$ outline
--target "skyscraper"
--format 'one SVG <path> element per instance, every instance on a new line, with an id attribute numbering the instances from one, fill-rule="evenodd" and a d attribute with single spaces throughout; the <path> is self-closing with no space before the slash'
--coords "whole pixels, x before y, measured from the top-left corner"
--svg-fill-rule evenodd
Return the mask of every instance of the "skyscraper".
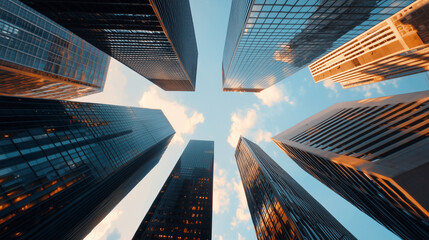
<path id="1" fill-rule="evenodd" d="M 237 0 L 232 3 L 231 11 L 225 46 L 222 66 L 224 91 L 235 91 L 258 92 L 273 85 L 301 69 L 323 54 L 340 46 L 381 21 L 387 18 L 412 2 L 412 0 L 391 1 L 385 0 L 323 0 L 319 1 L 253 0 Z"/>
<path id="2" fill-rule="evenodd" d="M 211 239 L 212 233 L 212 210 L 213 188 L 213 171 L 214 141 L 190 140 L 187 146 L 162 188 L 136 232 L 133 239 L 195 239 L 206 240 Z"/>
<path id="3" fill-rule="evenodd" d="M 250 211 L 258 240 L 269 239 L 357 239 L 349 232 L 319 203 L 307 192 L 288 174 L 256 144 L 243 137 L 241 137 L 238 143 L 235 154 Z"/>
<path id="4" fill-rule="evenodd" d="M 161 111 L 157 110 L 77 102 L 0 96 L 0 239 L 83 239 L 114 207 L 157 163 L 174 134 L 173 129 Z"/>
<path id="5" fill-rule="evenodd" d="M 16 0 L 2 0 L 0 4 L 0 95 L 58 99 L 71 99 L 99 92 L 103 90 L 109 64 L 110 57 L 90 44 L 34 10 Z"/>
<path id="6" fill-rule="evenodd" d="M 71 0 L 57 1 L 35 0 L 23 0 L 21 1 L 57 22 L 132 69 L 165 90 L 172 91 L 194 91 L 196 84 L 196 74 L 198 54 L 189 0 L 166 1 L 162 0 L 143 0 L 119 1 L 115 0 L 93 1 L 79 1 Z"/>
<path id="7" fill-rule="evenodd" d="M 429 91 L 413 93 L 348 102 L 338 103 L 303 121 L 273 138 L 274 142 L 294 160 L 299 166 L 364 212 L 404 239 L 429 239 L 429 184 L 429 156 Z"/>
<path id="8" fill-rule="evenodd" d="M 418 0 L 365 32 L 324 56 L 310 65 L 309 68 L 316 82 L 326 80 L 330 80 L 340 83 L 344 88 L 348 88 L 404 76 L 429 70 L 429 0 Z"/>

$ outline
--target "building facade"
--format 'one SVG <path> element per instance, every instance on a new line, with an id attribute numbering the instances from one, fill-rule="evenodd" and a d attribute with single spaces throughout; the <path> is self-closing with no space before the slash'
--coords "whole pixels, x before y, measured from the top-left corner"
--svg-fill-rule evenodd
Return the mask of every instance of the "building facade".
<path id="1" fill-rule="evenodd" d="M 207 240 L 211 239 L 212 233 L 212 213 L 213 191 L 213 170 L 214 148 L 214 142 L 210 141 L 190 140 L 187 146 L 153 203 L 136 232 L 133 239 L 194 239 Z"/>
<path id="2" fill-rule="evenodd" d="M 273 138 L 274 142 L 303 169 L 361 210 L 399 236 L 404 239 L 429 239 L 429 184 L 429 160 L 428 156 L 429 148 L 429 91 L 419 92 L 336 104 L 286 130 Z"/>
<path id="3" fill-rule="evenodd" d="M 115 0 L 95 1 L 76 1 L 72 0 L 58 1 L 51 1 L 47 5 L 45 0 L 21 0 L 26 4 L 57 22 L 111 56 L 129 67 L 163 89 L 170 91 L 194 91 L 196 84 L 196 74 L 198 54 L 189 0 L 164 1 L 160 0 L 145 0 L 119 1 Z"/>
<path id="4" fill-rule="evenodd" d="M 272 159 L 257 145 L 244 137 L 241 137 L 238 143 L 235 154 L 250 211 L 258 240 L 271 239 L 357 239 L 349 232 L 319 203 Z"/>
<path id="5" fill-rule="evenodd" d="M 160 110 L 66 101 L 10 97 L 0 96 L 0 239 L 83 239 L 157 163 L 174 134 L 173 128 Z"/>
<path id="6" fill-rule="evenodd" d="M 232 3 L 229 23 L 225 45 L 222 67 L 223 77 L 223 91 L 234 91 L 258 92 L 273 85 L 305 67 L 321 55 L 338 47 L 387 18 L 414 1 L 411 0 L 391 1 L 383 0 L 379 1 L 371 0 L 350 0 L 292 1 L 278 0 L 274 1 L 256 0 L 237 0 Z"/>
<path id="7" fill-rule="evenodd" d="M 309 68 L 316 82 L 325 80 L 329 80 L 340 83 L 344 88 L 348 88 L 400 77 L 422 72 L 429 70 L 429 0 L 418 0 L 395 14 L 336 49 L 322 57 L 310 65 Z"/>
<path id="8" fill-rule="evenodd" d="M 103 90 L 109 64 L 110 57 L 90 44 L 34 10 L 16 0 L 5 0 L 0 2 L 0 95 L 57 99 L 68 99 L 80 97 L 99 92 Z"/>

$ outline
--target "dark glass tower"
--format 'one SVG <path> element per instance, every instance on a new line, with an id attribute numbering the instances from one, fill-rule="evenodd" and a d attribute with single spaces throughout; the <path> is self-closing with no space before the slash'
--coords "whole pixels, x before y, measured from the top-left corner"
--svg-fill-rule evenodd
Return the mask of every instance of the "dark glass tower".
<path id="1" fill-rule="evenodd" d="M 340 46 L 393 14 L 414 1 L 410 0 L 393 1 L 387 0 L 308 0 L 300 1 L 272 0 L 234 0 L 232 4 L 229 23 L 225 45 L 222 67 L 223 77 L 223 91 L 232 91 L 258 92 L 286 78 L 304 67 L 323 54 Z"/>
<path id="2" fill-rule="evenodd" d="M 256 144 L 243 137 L 241 137 L 238 143 L 235 154 L 250 211 L 258 240 L 285 239 L 355 239 L 355 237 L 349 232 L 320 204 L 307 192 Z"/>
<path id="3" fill-rule="evenodd" d="M 198 54 L 189 0 L 176 0 L 172 1 L 158 0 L 130 0 L 126 1 L 110 0 L 99 1 L 51 0 L 22 0 L 26 4 L 52 19 L 83 38 L 111 56 L 129 67 L 165 90 L 172 91 L 194 91 L 196 83 L 197 58 Z"/>
<path id="4" fill-rule="evenodd" d="M 1 0 L 0 5 L 0 95 L 57 99 L 68 99 L 80 97 L 99 92 L 103 90 L 109 64 L 110 57 L 90 44 L 51 20 L 16 0 Z"/>
<path id="5" fill-rule="evenodd" d="M 214 141 L 209 141 L 191 140 L 188 144 L 182 155 L 172 171 L 139 227 L 132 239 L 194 239 L 207 240 L 211 239 L 212 231 L 212 215 L 213 173 Z"/>
<path id="6" fill-rule="evenodd" d="M 299 166 L 367 214 L 404 239 L 429 239 L 429 154 L 429 91 L 412 93 L 336 104 L 305 120 L 274 137 L 274 142 L 294 160 Z"/>
<path id="7" fill-rule="evenodd" d="M 76 102 L 10 97 L 0 97 L 0 239 L 83 239 L 114 207 L 157 163 L 174 134 L 173 129 L 161 111 L 157 110 Z"/>

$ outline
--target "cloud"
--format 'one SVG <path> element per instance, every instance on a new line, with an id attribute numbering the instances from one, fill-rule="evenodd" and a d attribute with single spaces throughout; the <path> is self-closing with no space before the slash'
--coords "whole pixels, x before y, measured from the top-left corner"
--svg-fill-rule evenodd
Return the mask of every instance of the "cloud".
<path id="1" fill-rule="evenodd" d="M 127 101 L 127 94 L 125 90 L 127 83 L 127 78 L 121 70 L 122 64 L 116 60 L 112 58 L 109 67 L 104 88 L 103 92 L 75 99 L 73 100 L 88 102 L 94 102 L 107 104 L 128 105 Z"/>
<path id="2" fill-rule="evenodd" d="M 279 87 L 276 85 L 274 85 L 258 93 L 254 93 L 261 101 L 263 106 L 264 105 L 265 105 L 269 107 L 274 106 L 272 105 L 280 103 L 283 101 L 288 103 L 289 104 L 294 105 L 293 101 L 291 101 L 289 96 L 284 96 L 283 90 Z"/>
<path id="3" fill-rule="evenodd" d="M 230 135 L 229 135 L 227 140 L 230 145 L 235 148 L 237 143 L 240 136 L 241 135 L 245 135 L 254 125 L 257 119 L 257 113 L 255 109 L 250 109 L 243 115 L 241 110 L 240 112 L 231 114 L 231 118 L 232 124 L 230 130 Z"/>
<path id="4" fill-rule="evenodd" d="M 271 142 L 272 134 L 271 132 L 262 130 L 263 129 L 259 129 L 256 134 L 255 140 L 258 144 L 263 141 L 266 142 Z"/>
<path id="5" fill-rule="evenodd" d="M 241 240 L 245 240 L 245 239 L 239 232 L 238 234 L 238 238 L 236 239 Z"/>
<path id="6" fill-rule="evenodd" d="M 107 236 L 106 240 L 119 240 L 121 238 L 121 234 L 119 232 L 118 228 L 115 228 L 112 233 L 111 233 Z"/>
<path id="7" fill-rule="evenodd" d="M 323 86 L 328 89 L 332 91 L 334 93 L 330 93 L 329 96 L 330 98 L 335 97 L 333 96 L 339 97 L 339 93 L 337 87 L 338 84 L 333 81 L 328 79 L 328 80 L 323 81 Z"/>
<path id="8" fill-rule="evenodd" d="M 328 80 L 323 81 L 323 85 L 324 87 L 329 89 L 335 92 L 336 93 L 338 92 L 338 88 L 337 90 L 336 85 L 334 81 L 328 79 Z"/>
<path id="9" fill-rule="evenodd" d="M 223 236 L 221 235 L 215 235 L 217 234 L 214 235 L 217 240 L 223 240 Z"/>
<path id="10" fill-rule="evenodd" d="M 85 240 L 97 240 L 104 239 L 105 234 L 109 234 L 114 233 L 115 229 L 112 229 L 113 223 L 115 221 L 119 218 L 119 216 L 123 214 L 122 210 L 117 210 L 115 209 L 109 213 L 84 239 Z"/>
<path id="11" fill-rule="evenodd" d="M 380 83 L 372 83 L 374 84 L 365 85 L 357 87 L 352 88 L 352 90 L 365 93 L 364 94 L 364 97 L 368 98 L 372 96 L 373 92 L 373 90 L 378 93 L 380 94 L 384 94 L 384 93 L 379 84 Z M 387 84 L 383 82 L 382 85 L 386 85 Z M 395 86 L 396 82 L 395 83 L 391 83 Z"/>
<path id="12" fill-rule="evenodd" d="M 228 191 L 232 190 L 232 186 L 231 183 L 228 183 L 226 177 L 225 171 L 223 169 L 219 169 L 215 175 L 214 180 L 214 184 L 213 189 L 214 187 L 213 196 L 213 211 L 215 214 L 224 213 L 228 208 L 230 201 L 229 195 Z"/>
<path id="13" fill-rule="evenodd" d="M 184 142 L 183 135 L 188 134 L 193 134 L 197 125 L 204 122 L 204 118 L 203 114 L 196 111 L 190 111 L 186 106 L 182 105 L 175 101 L 169 99 L 166 93 L 162 92 L 159 88 L 155 86 L 151 86 L 148 91 L 144 92 L 139 102 L 140 107 L 150 108 L 161 109 L 166 116 L 172 125 L 176 132 L 176 134 L 172 142 L 177 143 L 181 145 L 185 143 Z"/>
<path id="14" fill-rule="evenodd" d="M 237 196 L 239 200 L 239 204 L 237 210 L 236 209 L 236 214 L 231 223 L 231 226 L 234 227 L 238 225 L 238 224 L 242 222 L 246 222 L 250 220 L 250 214 L 248 209 L 246 197 L 243 186 L 241 182 L 241 180 L 237 183 L 234 179 L 233 182 L 233 188 L 236 192 Z"/>

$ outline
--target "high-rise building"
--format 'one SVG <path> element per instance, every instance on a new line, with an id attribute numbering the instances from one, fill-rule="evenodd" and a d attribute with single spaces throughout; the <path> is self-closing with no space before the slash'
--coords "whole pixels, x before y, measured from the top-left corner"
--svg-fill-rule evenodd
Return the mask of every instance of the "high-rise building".
<path id="1" fill-rule="evenodd" d="M 190 140 L 186 148 L 170 174 L 136 232 L 133 239 L 194 239 L 207 240 L 211 239 L 212 233 L 212 210 L 213 188 L 213 173 L 214 141 Z"/>
<path id="2" fill-rule="evenodd" d="M 271 239 L 357 239 L 349 232 L 319 203 L 272 159 L 256 144 L 241 136 L 236 149 L 235 155 L 243 184 L 249 208 L 258 240 Z"/>
<path id="3" fill-rule="evenodd" d="M 16 0 L 1 0 L 0 5 L 0 95 L 57 99 L 68 99 L 80 97 L 99 92 L 103 90 L 109 64 L 110 57 L 90 44 L 51 20 Z"/>
<path id="4" fill-rule="evenodd" d="M 310 65 L 309 68 L 316 82 L 330 79 L 329 80 L 340 83 L 344 88 L 348 88 L 372 83 L 422 72 L 429 70 L 429 0 L 418 0 L 395 14 L 336 49 L 330 52 Z"/>
<path id="5" fill-rule="evenodd" d="M 115 0 L 93 1 L 81 1 L 69 0 L 57 1 L 35 0 L 21 0 L 26 4 L 57 22 L 132 69 L 165 90 L 172 91 L 194 91 L 196 84 L 196 74 L 198 54 L 189 0 L 177 0 L 173 1 L 157 0 L 139 0 L 121 1 Z"/>
<path id="6" fill-rule="evenodd" d="M 174 134 L 173 128 L 160 110 L 147 109 L 77 102 L 0 96 L 0 239 L 83 239 L 157 163 Z"/>
<path id="7" fill-rule="evenodd" d="M 274 142 L 303 169 L 368 215 L 404 239 L 429 239 L 429 187 L 428 183 L 429 179 L 429 91 L 390 96 L 336 104 L 305 120 L 274 137 Z"/>
<path id="8" fill-rule="evenodd" d="M 322 0 L 318 1 L 254 0 L 235 0 L 232 4 L 222 66 L 224 91 L 237 91 L 258 92 L 282 80 L 303 68 L 323 54 L 338 47 L 387 18 L 414 1 L 411 0 L 392 1 L 384 0 Z"/>

